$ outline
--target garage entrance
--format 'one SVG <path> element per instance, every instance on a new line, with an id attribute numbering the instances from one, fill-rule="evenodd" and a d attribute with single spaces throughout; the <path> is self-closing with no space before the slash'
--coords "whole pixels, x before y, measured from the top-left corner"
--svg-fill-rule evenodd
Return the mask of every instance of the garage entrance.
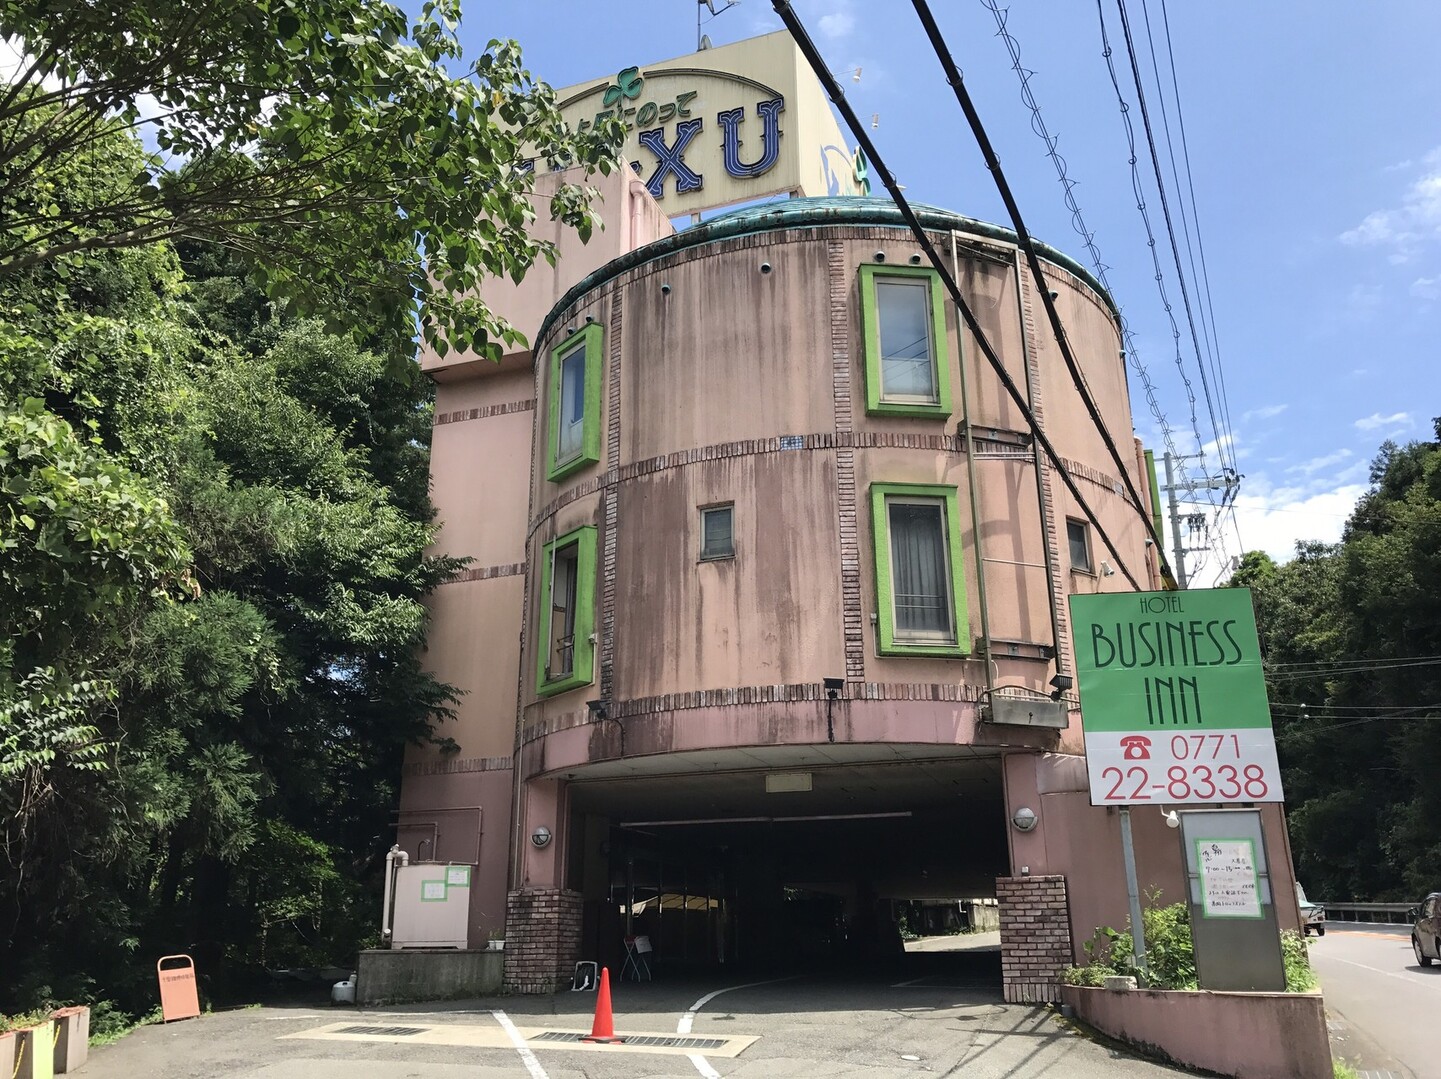
<path id="1" fill-rule="evenodd" d="M 566 885 L 585 897 L 581 952 L 620 969 L 626 936 L 648 936 L 658 969 L 794 970 L 832 965 L 889 968 L 905 959 L 903 931 L 924 932 L 923 910 L 939 901 L 957 912 L 948 925 L 960 929 L 965 916 L 957 902 L 995 896 L 995 878 L 1009 874 L 1000 754 L 967 746 L 847 745 L 768 747 L 605 763 L 567 777 L 570 821 Z"/>

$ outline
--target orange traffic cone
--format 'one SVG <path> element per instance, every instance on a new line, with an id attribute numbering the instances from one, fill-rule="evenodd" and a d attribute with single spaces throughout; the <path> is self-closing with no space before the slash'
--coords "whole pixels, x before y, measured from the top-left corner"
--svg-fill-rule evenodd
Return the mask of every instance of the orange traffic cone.
<path id="1" fill-rule="evenodd" d="M 581 1039 L 585 1042 L 605 1044 L 621 1044 L 625 1039 L 615 1036 L 614 1031 L 608 968 L 602 967 L 600 977 L 596 1010 L 591 1034 Z"/>

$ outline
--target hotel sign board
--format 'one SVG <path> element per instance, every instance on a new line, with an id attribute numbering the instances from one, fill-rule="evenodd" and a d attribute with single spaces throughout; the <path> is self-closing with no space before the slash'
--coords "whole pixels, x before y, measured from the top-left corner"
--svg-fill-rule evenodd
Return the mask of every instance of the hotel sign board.
<path id="1" fill-rule="evenodd" d="M 1237 588 L 1161 592 L 1071 595 L 1070 606 L 1092 805 L 1180 805 L 1280 802 L 1284 800 L 1250 590 Z"/>
<path id="2" fill-rule="evenodd" d="M 819 85 L 787 32 L 782 31 L 666 61 L 628 67 L 608 78 L 557 90 L 561 114 L 574 129 L 583 130 L 606 118 L 618 118 L 628 131 L 621 153 L 667 214 L 675 217 L 779 194 L 823 196 L 863 194 L 868 189 L 864 165 L 848 148 Z"/>

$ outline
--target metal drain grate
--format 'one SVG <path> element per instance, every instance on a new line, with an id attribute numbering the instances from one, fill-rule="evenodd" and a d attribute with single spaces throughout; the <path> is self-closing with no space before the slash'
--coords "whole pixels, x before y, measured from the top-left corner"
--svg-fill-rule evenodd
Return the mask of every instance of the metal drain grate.
<path id="1" fill-rule="evenodd" d="M 624 1035 L 624 1044 L 628 1046 L 642 1046 L 702 1050 L 723 1048 L 727 1043 L 727 1039 L 642 1035 Z M 581 1042 L 586 1035 L 570 1032 L 549 1031 L 527 1038 L 528 1042 L 573 1043 Z"/>
<path id="2" fill-rule="evenodd" d="M 357 1025 L 342 1028 L 333 1032 L 338 1034 L 380 1036 L 389 1037 L 406 1037 L 425 1033 L 429 1028 L 397 1026 L 372 1026 Z"/>

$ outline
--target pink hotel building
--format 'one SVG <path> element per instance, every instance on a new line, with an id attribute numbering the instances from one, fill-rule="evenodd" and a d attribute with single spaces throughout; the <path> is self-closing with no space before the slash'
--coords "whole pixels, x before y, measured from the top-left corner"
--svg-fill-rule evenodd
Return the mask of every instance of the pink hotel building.
<path id="1" fill-rule="evenodd" d="M 618 962 L 624 935 L 647 933 L 662 961 L 697 965 L 887 951 L 889 900 L 994 896 L 1000 903 L 1004 989 L 1009 1000 L 1055 999 L 1055 979 L 1097 927 L 1127 919 L 1117 814 L 1089 805 L 1077 702 L 1052 681 L 1073 671 L 1066 594 L 1128 587 L 1029 434 L 893 203 L 836 190 L 838 131 L 782 34 L 638 70 L 651 87 L 682 77 L 701 88 L 686 99 L 708 154 L 669 168 L 638 144 L 639 169 L 597 179 L 605 227 L 587 246 L 549 222 L 536 225 L 562 252 L 516 285 L 497 281 L 483 296 L 530 340 L 497 364 L 456 354 L 422 361 L 436 385 L 431 487 L 442 525 L 436 548 L 471 563 L 433 595 L 428 667 L 464 694 L 443 733 L 460 751 L 413 746 L 405 761 L 397 840 L 412 859 L 474 862 L 470 945 L 504 934 L 506 986 L 541 993 L 565 986 L 578 959 Z M 1160 586 L 1144 527 L 1061 361 L 1035 290 L 1050 290 L 1106 425 L 1128 451 L 1130 480 L 1148 497 L 1152 481 L 1133 428 L 1116 312 L 1105 290 L 1070 257 L 1043 247 L 1044 282 L 1030 279 L 1010 230 L 941 209 L 917 208 L 983 328 L 1130 568 L 1147 588 Z M 1158 810 L 1134 813 L 1140 883 L 1173 901 L 1185 895 L 1179 846 Z M 789 199 L 718 214 L 676 232 L 670 218 L 743 190 L 773 195 L 772 165 Z M 1292 874 L 1280 807 L 1264 808 L 1276 895 L 1290 895 Z M 602 81 L 566 97 L 588 116 Z M 1279 902 L 1282 925 L 1297 925 L 1295 906 Z"/>

